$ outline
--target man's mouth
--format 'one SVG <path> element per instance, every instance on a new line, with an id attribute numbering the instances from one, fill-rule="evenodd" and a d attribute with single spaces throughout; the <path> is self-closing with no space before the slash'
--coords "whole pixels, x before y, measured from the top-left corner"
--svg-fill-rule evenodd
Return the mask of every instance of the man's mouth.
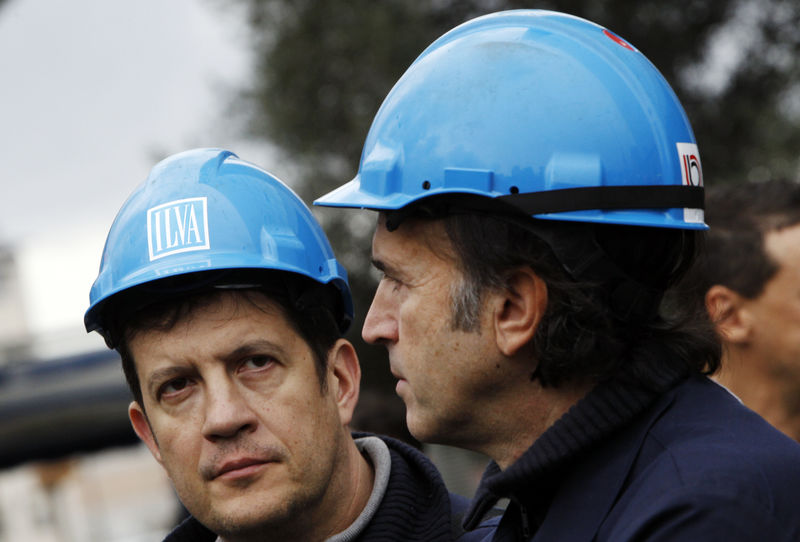
<path id="1" fill-rule="evenodd" d="M 404 376 L 397 370 L 394 366 L 390 365 L 390 371 L 393 377 L 398 380 L 405 380 Z"/>
<path id="2" fill-rule="evenodd" d="M 262 467 L 272 461 L 260 458 L 255 458 L 245 457 L 226 461 L 213 469 L 211 478 L 215 479 L 219 478 L 224 479 L 235 479 L 250 476 L 261 470 Z"/>

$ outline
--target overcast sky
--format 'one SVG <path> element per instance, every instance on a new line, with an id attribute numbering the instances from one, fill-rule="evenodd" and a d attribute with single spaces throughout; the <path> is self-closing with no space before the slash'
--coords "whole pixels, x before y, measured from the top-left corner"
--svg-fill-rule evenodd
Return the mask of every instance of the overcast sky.
<path id="1" fill-rule="evenodd" d="M 214 0 L 138 0 L 131 2 L 100 0 L 72 0 L 63 3 L 44 0 L 7 0 L 0 9 L 0 150 L 2 189 L 0 200 L 0 243 L 15 248 L 20 268 L 25 302 L 25 318 L 33 334 L 82 334 L 81 318 L 88 302 L 88 290 L 96 274 L 106 232 L 124 199 L 145 177 L 157 158 L 197 146 L 224 146 L 236 151 L 242 157 L 268 167 L 263 146 L 247 145 L 237 137 L 237 128 L 225 118 L 231 94 L 248 78 L 249 56 L 242 14 L 220 9 L 232 3 Z"/>

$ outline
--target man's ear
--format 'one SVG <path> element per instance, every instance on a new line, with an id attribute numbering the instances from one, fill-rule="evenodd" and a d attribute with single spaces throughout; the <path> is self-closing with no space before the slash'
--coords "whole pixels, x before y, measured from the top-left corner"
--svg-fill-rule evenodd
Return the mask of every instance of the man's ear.
<path id="1" fill-rule="evenodd" d="M 744 343 L 750 340 L 752 332 L 752 327 L 749 313 L 744 298 L 736 292 L 725 286 L 717 284 L 712 286 L 706 293 L 705 298 L 706 310 L 718 333 L 724 340 L 730 343 Z"/>
<path id="2" fill-rule="evenodd" d="M 532 339 L 547 307 L 548 295 L 546 283 L 530 267 L 522 266 L 511 273 L 508 278 L 506 287 L 502 290 L 491 294 L 494 306 L 493 314 L 495 335 L 499 350 L 508 357 L 513 356 L 529 343 Z"/>
<path id="3" fill-rule="evenodd" d="M 361 372 L 358 358 L 354 348 L 350 342 L 344 339 L 339 339 L 329 353 L 328 363 L 329 371 L 329 393 L 333 394 L 337 404 L 342 425 L 348 425 L 352 419 L 353 412 L 359 397 Z"/>
<path id="4" fill-rule="evenodd" d="M 163 465 L 162 459 L 159 448 L 146 415 L 144 411 L 137 401 L 130 402 L 128 410 L 129 418 L 135 432 L 138 436 L 147 446 L 156 460 Z"/>

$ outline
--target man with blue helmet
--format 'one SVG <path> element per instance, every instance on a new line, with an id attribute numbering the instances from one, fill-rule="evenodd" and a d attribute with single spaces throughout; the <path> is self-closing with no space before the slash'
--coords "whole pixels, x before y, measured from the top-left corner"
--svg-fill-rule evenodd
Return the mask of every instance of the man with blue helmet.
<path id="1" fill-rule="evenodd" d="M 354 439 L 348 428 L 359 393 L 360 365 L 352 345 L 342 338 L 354 311 L 347 279 L 318 223 L 298 197 L 275 177 L 229 152 L 217 149 L 197 149 L 172 156 L 159 163 L 125 203 L 111 227 L 85 319 L 87 330 L 101 332 L 109 346 L 118 349 L 134 399 L 128 410 L 133 428 L 167 472 L 190 516 L 165 538 L 170 541 L 387 541 L 472 539 L 457 525 L 467 500 L 448 494 L 434 466 L 419 451 L 392 439 L 363 434 Z"/>
<path id="2" fill-rule="evenodd" d="M 799 540 L 800 449 L 705 376 L 719 367 L 720 346 L 709 323 L 684 307 L 662 305 L 663 295 L 691 265 L 704 223 L 701 161 L 692 130 L 678 99 L 656 68 L 631 44 L 603 27 L 573 16 L 535 9 L 495 13 L 469 21 L 440 37 L 418 57 L 389 93 L 370 127 L 356 178 L 316 201 L 321 205 L 378 210 L 372 249 L 373 262 L 383 275 L 362 329 L 365 340 L 386 346 L 411 433 L 422 441 L 460 446 L 492 457 L 464 523 L 471 528 L 501 498 L 509 503 L 492 540 L 512 541 Z"/>

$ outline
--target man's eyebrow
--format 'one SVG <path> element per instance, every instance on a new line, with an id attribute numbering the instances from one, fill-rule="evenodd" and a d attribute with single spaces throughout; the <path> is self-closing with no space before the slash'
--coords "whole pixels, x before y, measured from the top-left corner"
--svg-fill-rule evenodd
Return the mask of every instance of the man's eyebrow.
<path id="1" fill-rule="evenodd" d="M 372 257 L 371 262 L 372 266 L 376 268 L 377 270 L 381 271 L 385 271 L 386 267 L 386 265 L 383 261 L 373 258 Z"/>
<path id="2" fill-rule="evenodd" d="M 400 267 L 394 265 L 390 262 L 385 261 L 373 258 L 371 262 L 374 267 L 385 275 L 390 276 L 394 278 L 398 278 L 404 275 Z"/>
<path id="3" fill-rule="evenodd" d="M 151 396 L 155 397 L 157 394 L 157 389 L 160 384 L 167 381 L 172 378 L 179 376 L 185 376 L 187 373 L 187 368 L 180 366 L 171 366 L 155 370 L 147 376 L 147 388 Z"/>
<path id="4" fill-rule="evenodd" d="M 223 359 L 227 361 L 235 361 L 244 357 L 257 354 L 273 354 L 279 356 L 286 356 L 286 351 L 282 346 L 272 341 L 265 339 L 257 339 L 243 344 L 225 355 Z"/>

